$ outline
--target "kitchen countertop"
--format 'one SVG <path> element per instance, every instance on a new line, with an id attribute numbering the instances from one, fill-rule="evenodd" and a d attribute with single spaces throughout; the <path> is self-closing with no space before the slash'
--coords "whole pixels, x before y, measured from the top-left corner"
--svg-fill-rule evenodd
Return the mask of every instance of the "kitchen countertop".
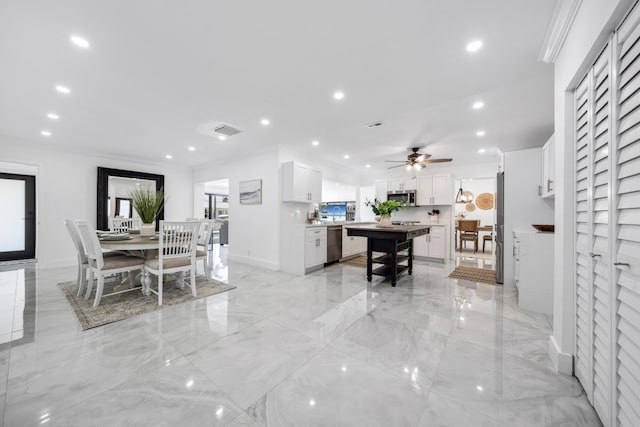
<path id="1" fill-rule="evenodd" d="M 306 229 L 307 228 L 322 227 L 335 226 L 345 226 L 368 224 L 375 224 L 371 222 L 348 222 L 340 221 L 342 222 L 338 222 L 332 223 L 332 222 L 320 224 L 305 224 Z"/>

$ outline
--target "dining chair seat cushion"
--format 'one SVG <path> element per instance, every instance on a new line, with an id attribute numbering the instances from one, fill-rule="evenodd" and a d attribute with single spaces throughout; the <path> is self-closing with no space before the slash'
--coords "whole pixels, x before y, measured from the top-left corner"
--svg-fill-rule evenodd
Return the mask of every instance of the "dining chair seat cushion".
<path id="1" fill-rule="evenodd" d="M 207 256 L 208 251 L 204 250 L 197 250 L 196 253 L 196 257 L 199 258 Z"/>
<path id="2" fill-rule="evenodd" d="M 163 269 L 169 269 L 191 265 L 191 257 L 180 257 L 178 258 L 169 258 L 163 260 Z M 145 261 L 145 266 L 155 270 L 159 269 L 159 259 L 158 258 Z"/>
<path id="3" fill-rule="evenodd" d="M 108 270 L 141 265 L 145 262 L 143 259 L 137 257 L 122 255 L 116 256 L 110 256 L 104 258 L 104 263 L 103 270 Z"/>

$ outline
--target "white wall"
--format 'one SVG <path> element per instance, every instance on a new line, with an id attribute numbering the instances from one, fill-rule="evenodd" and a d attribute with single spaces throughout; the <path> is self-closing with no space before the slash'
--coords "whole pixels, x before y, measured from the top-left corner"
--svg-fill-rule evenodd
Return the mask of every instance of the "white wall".
<path id="1" fill-rule="evenodd" d="M 229 259 L 263 267 L 275 270 L 279 269 L 280 213 L 280 192 L 279 159 L 278 151 L 274 150 L 231 162 L 227 161 L 221 164 L 213 163 L 193 169 L 193 183 L 199 183 L 229 178 L 229 211 L 231 212 L 229 222 Z M 262 204 L 246 205 L 239 204 L 239 181 L 262 179 Z"/>
<path id="2" fill-rule="evenodd" d="M 165 175 L 165 189 L 168 199 L 165 208 L 165 219 L 183 219 L 190 215 L 192 203 L 191 186 L 191 175 L 188 169 L 162 165 L 146 164 L 120 159 L 107 158 L 69 152 L 53 148 L 49 145 L 34 144 L 8 137 L 0 136 L 0 151 L 3 161 L 34 165 L 38 171 L 36 179 L 37 214 L 37 228 L 36 255 L 40 267 L 46 268 L 74 264 L 76 260 L 75 249 L 63 223 L 64 219 L 85 219 L 95 226 L 96 212 L 97 167 L 104 167 L 138 171 Z"/>
<path id="3" fill-rule="evenodd" d="M 554 220 L 554 212 L 553 201 L 538 197 L 538 187 L 541 183 L 542 167 L 542 148 L 536 148 L 505 153 L 504 165 L 504 288 L 515 288 L 513 264 L 513 229 L 532 229 L 530 224 L 552 224 Z"/>
<path id="4" fill-rule="evenodd" d="M 327 179 L 323 177 L 322 182 L 322 202 L 356 201 L 358 189 L 357 186 Z"/>

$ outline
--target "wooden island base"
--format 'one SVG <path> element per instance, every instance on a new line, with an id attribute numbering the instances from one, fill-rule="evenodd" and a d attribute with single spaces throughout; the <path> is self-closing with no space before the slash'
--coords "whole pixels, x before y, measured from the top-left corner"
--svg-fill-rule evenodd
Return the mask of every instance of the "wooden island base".
<path id="1" fill-rule="evenodd" d="M 367 237 L 367 279 L 370 283 L 374 274 L 386 277 L 391 280 L 391 284 L 395 287 L 400 273 L 407 271 L 411 276 L 413 264 L 413 238 L 430 233 L 430 225 L 413 225 L 385 227 L 378 227 L 374 225 L 355 225 L 346 227 L 349 236 Z M 373 259 L 373 252 L 381 252 L 385 254 Z M 382 264 L 374 269 L 372 264 Z M 405 265 L 400 263 L 405 261 L 409 262 Z M 402 254 L 405 250 L 407 254 Z"/>

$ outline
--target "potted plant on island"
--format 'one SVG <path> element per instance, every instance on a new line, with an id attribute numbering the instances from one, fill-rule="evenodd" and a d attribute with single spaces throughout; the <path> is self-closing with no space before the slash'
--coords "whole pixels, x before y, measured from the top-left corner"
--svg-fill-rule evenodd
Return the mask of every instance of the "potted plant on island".
<path id="1" fill-rule="evenodd" d="M 434 209 L 430 212 L 428 212 L 428 213 L 431 218 L 431 222 L 434 223 L 438 223 L 438 220 L 440 211 L 438 209 Z"/>
<path id="2" fill-rule="evenodd" d="M 134 208 L 138 214 L 142 223 L 140 231 L 140 236 L 153 236 L 155 232 L 154 222 L 164 207 L 165 197 L 163 189 L 156 191 L 150 188 L 136 188 L 130 192 L 130 197 Z"/>
<path id="3" fill-rule="evenodd" d="M 370 206 L 375 216 L 380 217 L 379 223 L 381 227 L 385 227 L 391 226 L 391 214 L 401 209 L 405 209 L 407 206 L 400 202 L 393 200 L 381 201 L 376 198 L 372 201 L 366 199 L 365 206 Z"/>

